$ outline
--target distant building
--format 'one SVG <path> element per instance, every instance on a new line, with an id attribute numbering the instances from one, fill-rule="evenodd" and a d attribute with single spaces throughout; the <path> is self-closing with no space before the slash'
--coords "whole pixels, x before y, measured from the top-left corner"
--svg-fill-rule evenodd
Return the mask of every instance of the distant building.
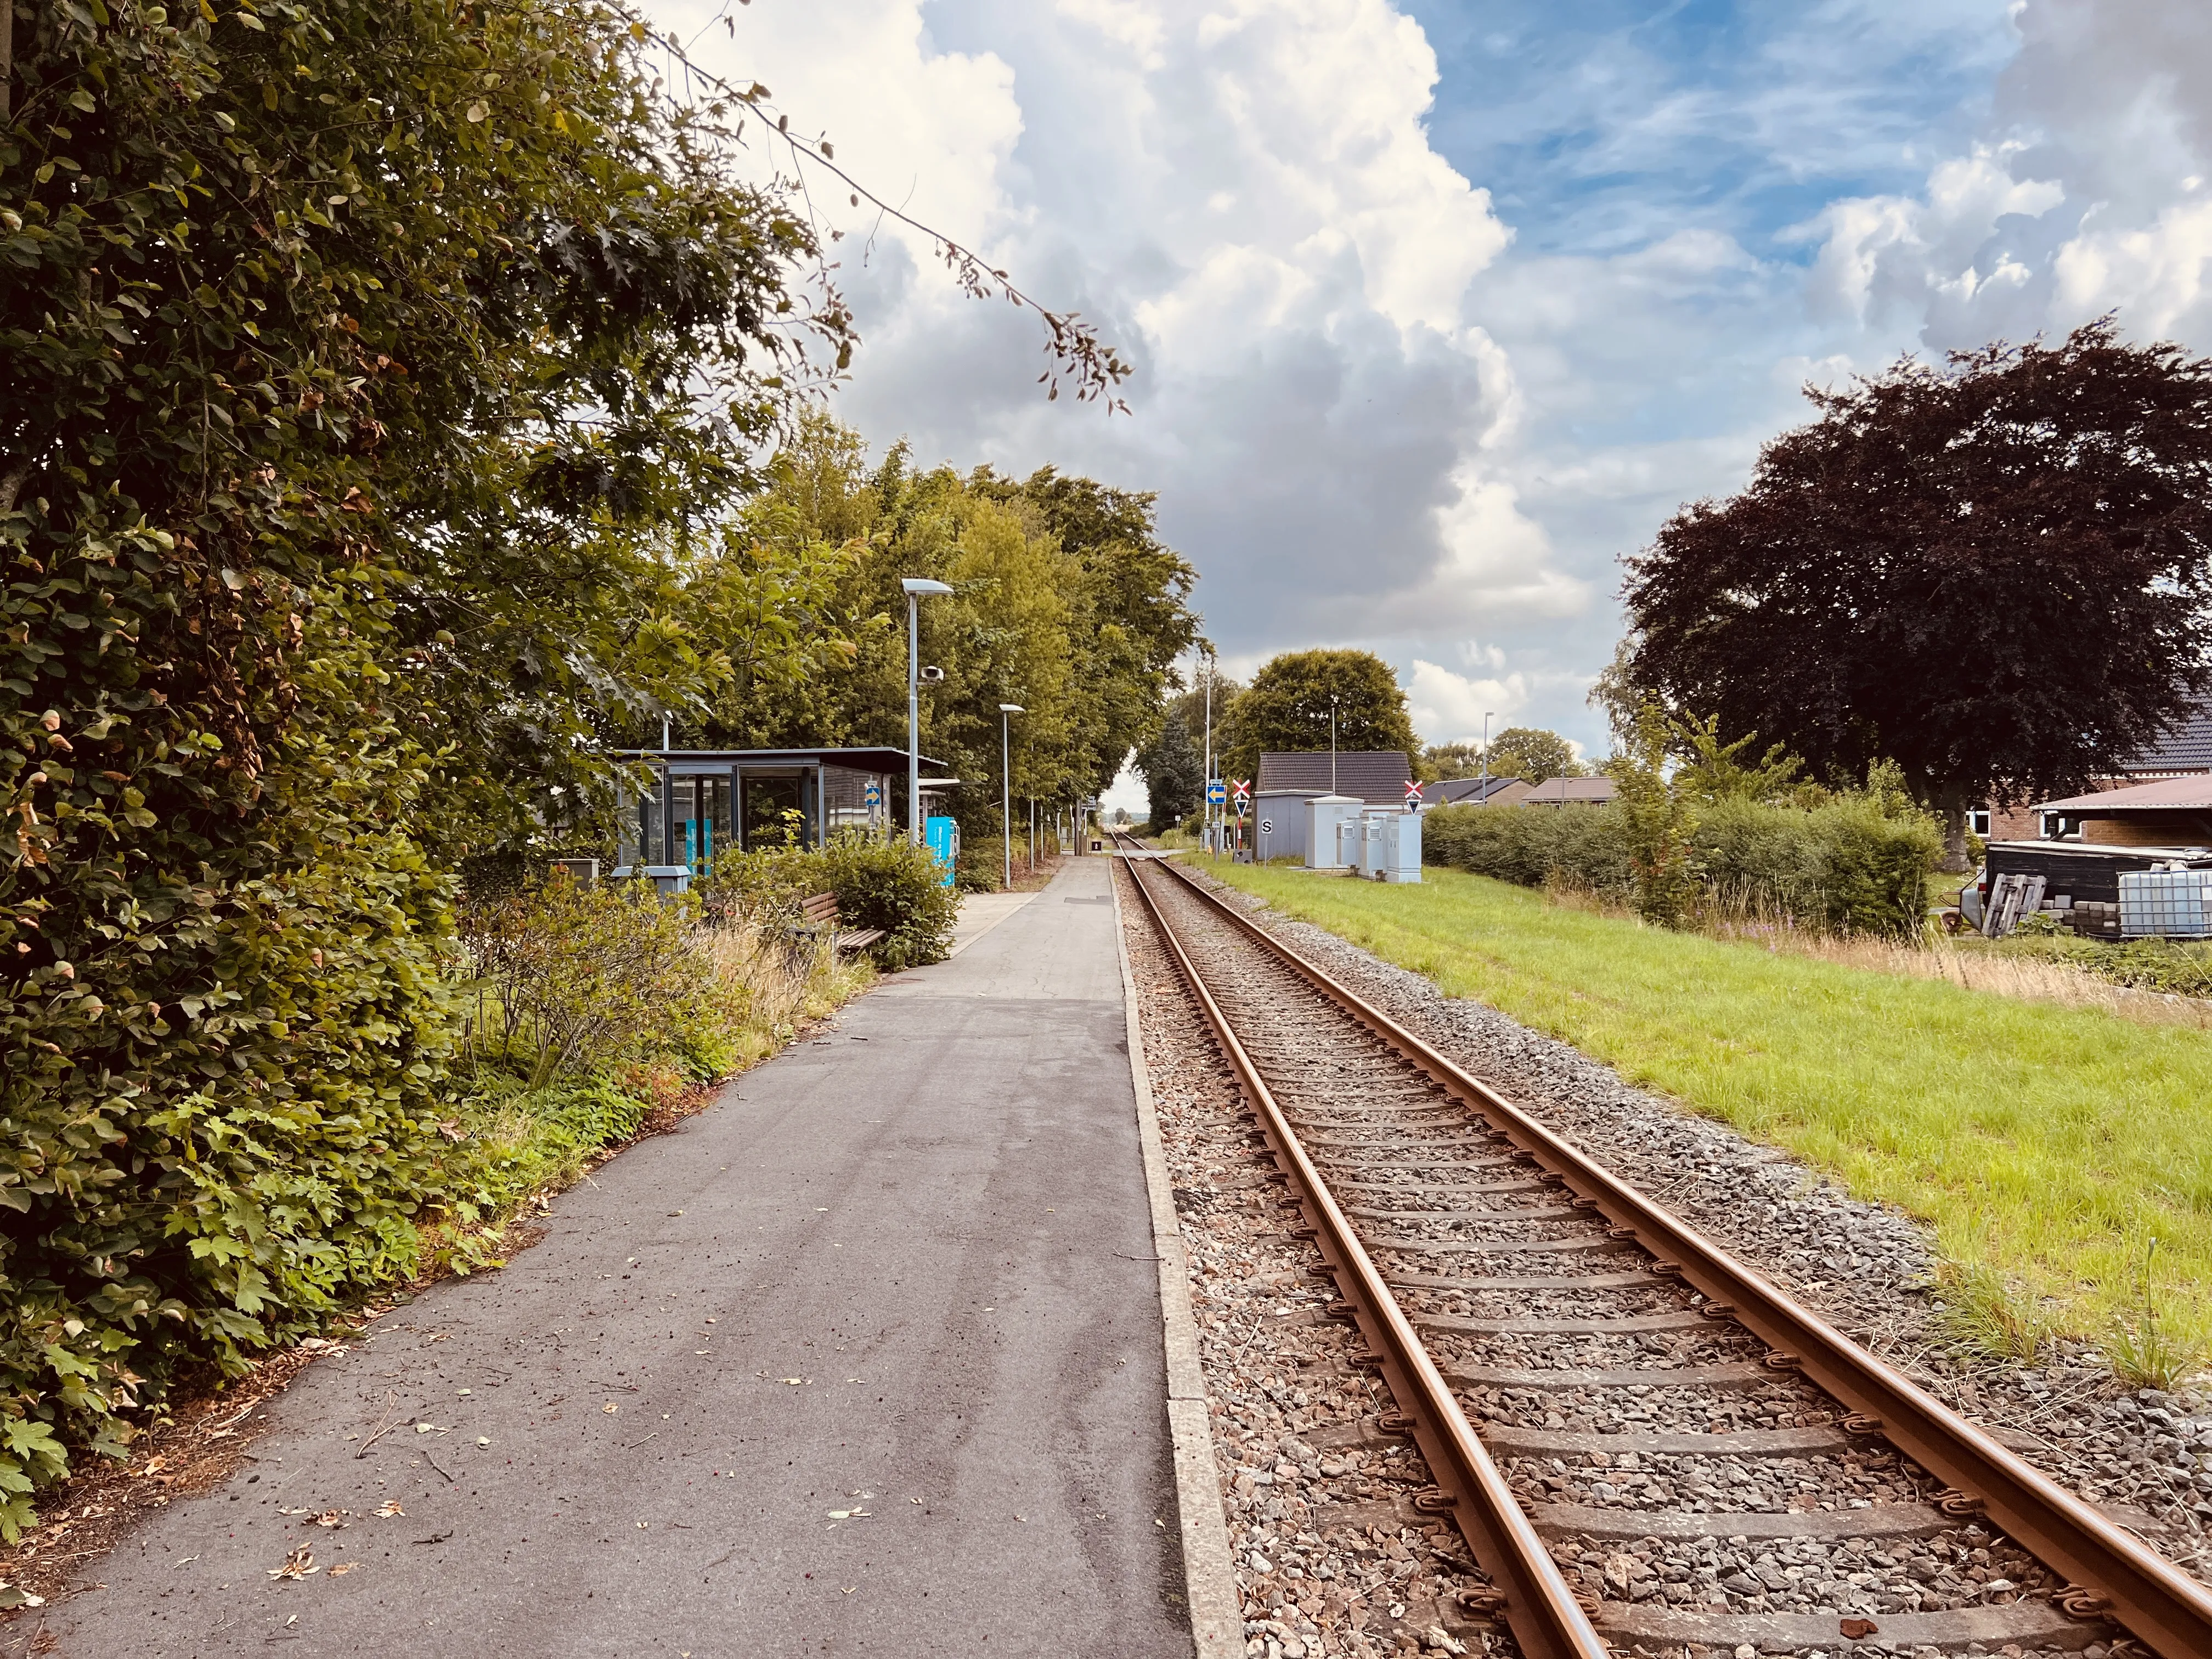
<path id="1" fill-rule="evenodd" d="M 1447 780 L 1422 786 L 1423 806 L 1474 805 L 1508 805 L 1518 804 L 1534 786 L 1517 776 Z"/>
<path id="2" fill-rule="evenodd" d="M 2124 763 L 2116 776 L 2094 781 L 2090 793 L 2106 793 L 2150 782 L 2212 774 L 2212 699 L 2206 699 L 2141 752 Z M 2007 807 L 1990 801 L 1967 814 L 1968 831 L 1986 840 L 2027 840 L 2060 836 L 2061 803 Z"/>
<path id="3" fill-rule="evenodd" d="M 1604 777 L 1552 778 L 1534 786 L 1517 804 L 1532 806 L 1600 805 L 1611 802 L 1617 793 L 1617 786 L 1612 779 Z"/>
<path id="4" fill-rule="evenodd" d="M 2040 821 L 2045 839 L 2077 839 L 2090 844 L 2130 847 L 2201 847 L 2212 845 L 2212 768 L 2038 804 L 2033 810 Z"/>
<path id="5" fill-rule="evenodd" d="M 1413 774 L 1404 751 L 1339 751 L 1334 757 L 1334 781 L 1332 787 L 1332 755 L 1325 750 L 1310 753 L 1272 753 L 1261 755 L 1255 794 L 1325 794 L 1332 792 L 1357 798 L 1370 805 L 1401 805 Z"/>
<path id="6" fill-rule="evenodd" d="M 2207 700 L 2122 769 L 2128 782 L 2139 783 L 2169 778 L 2212 773 L 2212 700 Z"/>

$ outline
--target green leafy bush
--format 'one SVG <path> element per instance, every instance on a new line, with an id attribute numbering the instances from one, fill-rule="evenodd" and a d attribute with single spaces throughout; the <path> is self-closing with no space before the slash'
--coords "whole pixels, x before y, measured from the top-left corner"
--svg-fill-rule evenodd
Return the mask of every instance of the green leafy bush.
<path id="1" fill-rule="evenodd" d="M 812 246 L 805 222 L 725 170 L 720 141 L 653 95 L 658 51 L 621 9 L 584 0 L 483 7 L 303 0 L 266 8 L 46 5 L 15 13 L 12 117 L 0 131 L 0 1534 L 15 1535 L 74 1447 L 118 1451 L 137 1413 L 186 1367 L 232 1369 L 419 1260 L 421 1217 L 441 1191 L 439 1096 L 452 1043 L 449 881 L 422 853 L 531 832 L 549 775 L 573 783 L 604 710 L 635 708 L 637 679 L 680 653 L 659 620 L 657 526 L 690 526 L 755 476 L 743 459 L 788 399 L 787 262 Z"/>
<path id="2" fill-rule="evenodd" d="M 949 951 L 958 913 L 958 895 L 942 885 L 937 865 L 925 849 L 916 849 L 898 840 L 881 844 L 857 836 L 835 837 L 822 854 L 827 890 L 836 894 L 843 925 L 854 928 L 883 928 L 887 936 L 871 953 L 886 969 L 897 969 L 943 960 Z"/>
<path id="3" fill-rule="evenodd" d="M 539 888 L 480 907 L 465 917 L 463 938 L 473 965 L 476 1002 L 469 1035 L 495 1057 L 519 1063 L 530 1087 L 543 1088 L 579 1065 L 611 1066 L 704 1023 L 709 973 L 692 939 L 700 905 L 690 895 L 661 896 L 647 881 L 580 884 L 562 874 Z"/>
<path id="4" fill-rule="evenodd" d="M 1928 875 L 1940 851 L 1940 836 L 1924 817 L 1856 793 L 1808 811 L 1727 799 L 1702 808 L 1688 841 L 1699 907 L 1715 912 L 1765 914 L 1832 931 L 1903 937 L 1917 933 L 1926 914 Z M 1431 813 L 1423 825 L 1427 861 L 1528 886 L 1557 883 L 1633 905 L 1640 897 L 1633 830 L 1621 806 L 1595 807 L 1445 807 Z"/>
<path id="5" fill-rule="evenodd" d="M 1960 941 L 1968 948 L 1980 948 L 2006 956 L 2022 955 L 2048 957 L 2082 968 L 2112 983 L 2131 988 L 2195 998 L 2212 998 L 2212 945 L 2149 939 L 2113 942 L 2084 939 L 2054 927 L 2041 937 L 2028 933 L 2024 923 L 2021 933 L 1995 944 L 1978 945 L 1973 939 Z"/>
<path id="6" fill-rule="evenodd" d="M 710 915 L 741 918 L 805 940 L 800 909 L 805 899 L 826 891 L 837 898 L 841 925 L 849 929 L 881 929 L 887 935 L 869 951 L 879 966 L 895 970 L 942 960 L 949 951 L 958 908 L 958 892 L 943 886 L 938 865 L 928 852 L 896 838 L 884 842 L 853 831 L 836 835 L 823 850 L 777 849 L 720 854 L 696 888 Z"/>

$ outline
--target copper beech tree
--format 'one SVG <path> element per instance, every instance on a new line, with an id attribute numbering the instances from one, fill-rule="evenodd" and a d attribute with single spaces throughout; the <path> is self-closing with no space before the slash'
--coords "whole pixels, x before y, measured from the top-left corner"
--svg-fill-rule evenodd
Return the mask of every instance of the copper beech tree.
<path id="1" fill-rule="evenodd" d="M 1808 391 L 1820 417 L 1765 447 L 1749 486 L 1734 498 L 1686 506 L 1628 566 L 1625 592 L 1634 635 L 1627 676 L 1675 706 L 1718 718 L 1720 730 L 1784 743 L 1820 774 L 1860 776 L 1879 758 L 1894 759 L 1918 797 L 1945 817 L 1950 867 L 1964 868 L 1964 811 L 1980 802 L 2075 787 L 2117 768 L 2212 685 L 2212 636 L 2204 625 L 2212 575 L 2212 364 L 2172 344 L 2128 345 L 2108 317 L 2079 328 L 2058 345 L 1996 343 L 1931 366 L 1908 360 L 1838 392 Z"/>

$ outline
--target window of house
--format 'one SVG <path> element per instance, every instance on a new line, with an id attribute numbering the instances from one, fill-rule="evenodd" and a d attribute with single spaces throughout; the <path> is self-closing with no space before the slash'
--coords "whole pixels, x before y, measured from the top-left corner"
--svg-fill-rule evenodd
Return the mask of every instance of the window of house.
<path id="1" fill-rule="evenodd" d="M 1991 812 L 1987 810 L 1969 811 L 1966 815 L 1968 830 L 1973 835 L 1986 840 L 1991 834 Z"/>

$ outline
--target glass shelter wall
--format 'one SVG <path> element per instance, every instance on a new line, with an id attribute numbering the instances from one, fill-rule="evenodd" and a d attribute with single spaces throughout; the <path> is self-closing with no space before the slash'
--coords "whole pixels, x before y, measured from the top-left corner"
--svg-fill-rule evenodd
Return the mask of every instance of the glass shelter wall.
<path id="1" fill-rule="evenodd" d="M 749 851 L 789 846 L 817 847 L 836 831 L 890 832 L 892 778 L 887 774 L 838 764 L 764 757 L 764 764 L 706 758 L 688 762 L 679 757 L 654 765 L 653 781 L 641 793 L 624 800 L 619 815 L 621 868 L 684 866 L 701 873 L 717 853 L 733 848 Z"/>

